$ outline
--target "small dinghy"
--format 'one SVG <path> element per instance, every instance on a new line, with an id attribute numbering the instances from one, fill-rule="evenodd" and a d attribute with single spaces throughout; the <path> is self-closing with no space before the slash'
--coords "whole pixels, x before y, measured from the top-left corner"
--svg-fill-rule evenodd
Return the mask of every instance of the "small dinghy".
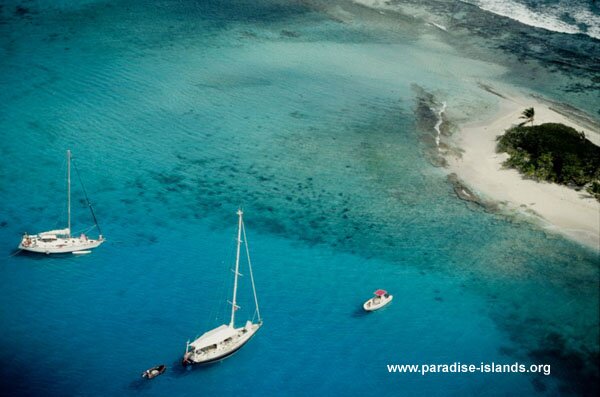
<path id="1" fill-rule="evenodd" d="M 382 289 L 379 289 L 374 292 L 375 296 L 368 300 L 363 304 L 364 311 L 374 311 L 379 309 L 383 307 L 392 301 L 394 295 L 390 295 L 387 291 Z"/>
<path id="2" fill-rule="evenodd" d="M 152 379 L 162 374 L 166 371 L 166 366 L 164 365 L 160 365 L 149 369 L 143 372 L 142 375 L 143 378 Z"/>
<path id="3" fill-rule="evenodd" d="M 89 254 L 93 251 L 89 250 L 82 250 L 78 251 L 73 251 L 72 254 L 75 255 L 84 255 Z"/>

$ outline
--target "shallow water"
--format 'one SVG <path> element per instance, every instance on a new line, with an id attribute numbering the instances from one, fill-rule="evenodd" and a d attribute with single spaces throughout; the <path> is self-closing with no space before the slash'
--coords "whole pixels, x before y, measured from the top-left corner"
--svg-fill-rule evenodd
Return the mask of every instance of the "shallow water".
<path id="1" fill-rule="evenodd" d="M 416 96 L 429 91 L 454 116 L 490 111 L 495 97 L 478 87 L 480 80 L 512 84 L 520 68 L 589 81 L 569 69 L 557 72 L 549 66 L 516 66 L 507 61 L 491 63 L 498 49 L 472 31 L 453 33 L 471 38 L 466 48 L 419 20 L 344 3 L 314 6 L 235 1 L 231 2 L 147 2 L 136 5 L 96 2 L 46 7 L 33 2 L 23 15 L 10 2 L 1 9 L 0 176 L 0 238 L 2 250 L 0 316 L 5 331 L 0 342 L 2 388 L 16 395 L 174 395 L 220 394 L 361 395 L 390 394 L 424 395 L 550 395 L 589 392 L 598 348 L 598 254 L 518 220 L 492 214 L 456 198 L 443 170 L 430 165 L 426 155 L 435 138 L 435 112 L 420 112 Z M 186 371 L 178 366 L 187 340 L 220 323 L 226 315 L 235 209 L 244 206 L 264 327 L 235 357 L 213 366 Z M 108 242 L 89 255 L 81 257 L 10 256 L 22 233 L 62 226 L 64 215 L 64 150 L 71 147 Z M 387 373 L 386 363 L 453 363 L 552 363 L 553 376 L 514 374 L 404 375 Z M 548 95 L 563 89 L 561 99 L 592 112 L 587 93 L 568 91 L 555 81 L 531 81 L 525 89 Z M 396 296 L 388 308 L 368 316 L 358 310 L 374 289 L 384 287 Z M 142 370 L 166 362 L 170 371 L 150 383 L 138 379 Z M 92 223 L 83 203 L 75 202 L 74 230 L 83 230 Z M 469 12 L 487 22 L 495 18 L 473 7 Z M 568 36 L 577 44 L 590 39 Z"/>

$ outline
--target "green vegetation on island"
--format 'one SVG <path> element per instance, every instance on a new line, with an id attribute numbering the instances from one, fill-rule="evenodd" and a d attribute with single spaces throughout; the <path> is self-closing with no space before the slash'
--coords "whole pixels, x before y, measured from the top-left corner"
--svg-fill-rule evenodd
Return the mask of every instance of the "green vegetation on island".
<path id="1" fill-rule="evenodd" d="M 505 162 L 505 166 L 515 168 L 529 178 L 584 188 L 597 199 L 600 200 L 600 147 L 595 145 L 586 138 L 584 133 L 562 124 L 556 123 L 549 123 L 533 126 L 525 126 L 523 122 L 518 126 L 508 129 L 504 135 L 497 137 L 497 152 L 507 152 L 510 156 Z M 528 122 L 533 123 L 533 107 L 523 113 Z"/>
<path id="2" fill-rule="evenodd" d="M 525 119 L 525 121 L 520 124 L 519 123 L 519 127 L 524 125 L 528 122 L 530 122 L 533 127 L 533 123 L 535 115 L 535 111 L 533 107 L 524 110 L 522 113 L 521 119 Z"/>

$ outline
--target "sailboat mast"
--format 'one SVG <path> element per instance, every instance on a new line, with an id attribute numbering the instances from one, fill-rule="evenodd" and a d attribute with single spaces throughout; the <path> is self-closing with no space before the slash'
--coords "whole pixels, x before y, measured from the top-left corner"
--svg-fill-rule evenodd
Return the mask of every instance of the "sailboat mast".
<path id="1" fill-rule="evenodd" d="M 68 227 L 68 235 L 70 238 L 71 234 L 71 172 L 70 167 L 71 155 L 71 151 L 67 149 L 67 199 Z"/>
<path id="2" fill-rule="evenodd" d="M 238 225 L 237 244 L 236 256 L 235 273 L 233 294 L 230 327 L 234 327 L 235 312 L 237 308 L 236 303 L 237 287 L 239 270 L 240 250 L 241 243 L 242 221 L 242 217 L 243 213 L 241 209 L 238 209 L 237 213 L 239 217 Z"/>

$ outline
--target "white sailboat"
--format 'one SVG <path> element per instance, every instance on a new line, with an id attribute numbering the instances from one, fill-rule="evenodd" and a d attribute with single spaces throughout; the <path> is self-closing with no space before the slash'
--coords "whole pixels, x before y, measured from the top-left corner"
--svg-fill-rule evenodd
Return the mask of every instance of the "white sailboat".
<path id="1" fill-rule="evenodd" d="M 84 234 L 74 237 L 71 234 L 71 151 L 67 149 L 67 227 L 63 229 L 51 230 L 32 235 L 25 233 L 18 247 L 19 249 L 31 252 L 50 254 L 65 253 L 83 253 L 102 244 L 104 240 L 91 205 L 84 190 L 85 197 L 92 214 L 95 224 L 99 231 L 99 237 L 95 239 L 90 238 Z"/>
<path id="2" fill-rule="evenodd" d="M 231 319 L 229 324 L 224 324 L 205 333 L 191 343 L 188 341 L 182 363 L 185 366 L 193 364 L 204 364 L 221 360 L 233 354 L 249 341 L 263 324 L 260 315 L 250 259 L 245 230 L 242 217 L 244 213 L 238 209 L 237 214 L 239 218 L 238 224 L 237 241 L 237 249 L 234 276 L 233 298 L 231 302 L 232 307 L 231 312 Z M 240 253 L 240 248 L 243 241 L 245 246 L 256 310 L 257 322 L 247 321 L 243 327 L 235 328 L 235 311 L 240 308 L 236 303 L 239 271 Z M 244 239 L 242 242 L 242 234 Z"/>

